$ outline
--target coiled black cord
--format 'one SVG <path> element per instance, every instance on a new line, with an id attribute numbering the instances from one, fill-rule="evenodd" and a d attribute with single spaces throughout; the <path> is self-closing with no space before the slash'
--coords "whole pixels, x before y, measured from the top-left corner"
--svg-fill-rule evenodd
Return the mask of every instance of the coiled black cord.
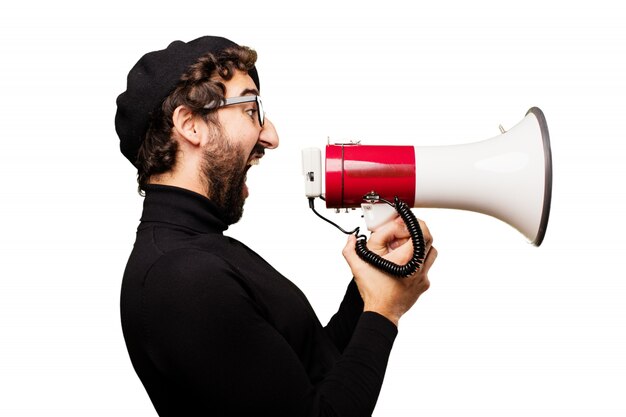
<path id="1" fill-rule="evenodd" d="M 406 277 L 412 275 L 420 268 L 425 257 L 425 244 L 422 231 L 418 221 L 408 205 L 402 201 L 396 196 L 393 203 L 381 198 L 376 197 L 376 201 L 382 201 L 394 207 L 405 223 L 409 232 L 413 246 L 413 257 L 404 265 L 399 265 L 380 256 L 369 250 L 366 245 L 367 239 L 366 235 L 359 235 L 359 229 L 358 227 L 351 231 L 346 231 L 337 224 L 322 216 L 315 210 L 314 203 L 314 198 L 309 198 L 309 205 L 313 212 L 319 217 L 337 228 L 346 234 L 355 234 L 357 238 L 356 247 L 356 251 L 359 257 L 366 262 L 394 276 L 401 277 Z"/>
<path id="2" fill-rule="evenodd" d="M 405 223 L 409 232 L 413 246 L 413 256 L 405 265 L 399 265 L 384 258 L 369 250 L 366 245 L 367 239 L 365 235 L 357 235 L 356 251 L 360 258 L 381 270 L 397 277 L 406 277 L 412 275 L 420 268 L 425 257 L 425 244 L 422 231 L 418 221 L 408 205 L 402 201 L 396 196 L 394 200 L 394 204 L 388 203 L 394 207 Z"/>

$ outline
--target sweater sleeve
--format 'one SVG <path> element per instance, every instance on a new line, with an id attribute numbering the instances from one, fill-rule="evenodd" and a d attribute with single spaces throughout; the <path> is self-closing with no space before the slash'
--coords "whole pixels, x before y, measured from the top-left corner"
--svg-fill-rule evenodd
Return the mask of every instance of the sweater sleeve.
<path id="1" fill-rule="evenodd" d="M 146 347 L 151 361 L 169 385 L 161 388 L 162 396 L 176 399 L 171 401 L 160 398 L 159 415 L 201 414 L 205 415 L 340 416 L 371 416 L 381 387 L 388 359 L 398 329 L 390 322 L 376 313 L 362 313 L 357 318 L 352 337 L 346 345 L 341 357 L 322 381 L 313 385 L 297 355 L 281 334 L 266 321 L 253 296 L 238 282 L 238 278 L 228 265 L 213 255 L 197 256 L 187 254 L 173 259 L 161 258 L 158 268 L 152 268 L 146 279 L 142 309 Z M 206 271 L 212 271 L 209 277 L 199 275 L 206 275 Z"/>
<path id="2" fill-rule="evenodd" d="M 345 348 L 351 339 L 355 328 L 360 318 L 363 311 L 363 302 L 354 279 L 349 284 L 345 295 L 336 314 L 330 320 L 325 329 L 326 333 L 333 342 L 339 351 L 343 352 Z"/>

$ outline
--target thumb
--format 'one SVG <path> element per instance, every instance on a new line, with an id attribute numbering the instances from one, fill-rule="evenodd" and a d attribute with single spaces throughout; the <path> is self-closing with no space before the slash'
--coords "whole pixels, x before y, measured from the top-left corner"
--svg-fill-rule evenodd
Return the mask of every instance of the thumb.
<path id="1" fill-rule="evenodd" d="M 352 272 L 353 276 L 357 279 L 362 276 L 362 274 L 367 266 L 367 265 L 358 255 L 356 251 L 356 247 L 357 239 L 355 235 L 350 235 L 342 253 Z"/>
<path id="2" fill-rule="evenodd" d="M 350 266 L 354 261 L 354 258 L 358 256 L 356 253 L 356 239 L 355 235 L 351 234 L 348 238 L 347 242 L 343 250 L 342 249 L 342 254 Z"/>

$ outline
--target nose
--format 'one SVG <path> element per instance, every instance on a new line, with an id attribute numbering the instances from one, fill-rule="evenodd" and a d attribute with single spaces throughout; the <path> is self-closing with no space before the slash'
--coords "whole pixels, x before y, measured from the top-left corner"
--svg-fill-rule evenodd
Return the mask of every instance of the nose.
<path id="1" fill-rule="evenodd" d="M 259 136 L 259 142 L 266 148 L 270 149 L 274 149 L 278 147 L 279 143 L 279 138 L 276 129 L 272 122 L 267 118 L 265 118 L 264 123 Z"/>

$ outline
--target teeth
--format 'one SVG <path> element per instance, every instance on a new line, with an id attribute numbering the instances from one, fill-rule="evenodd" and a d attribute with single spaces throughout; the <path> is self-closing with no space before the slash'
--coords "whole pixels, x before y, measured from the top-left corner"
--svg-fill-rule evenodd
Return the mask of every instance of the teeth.
<path id="1" fill-rule="evenodd" d="M 250 160 L 249 165 L 259 165 L 260 161 L 261 160 L 257 158 L 253 158 L 255 159 Z"/>

